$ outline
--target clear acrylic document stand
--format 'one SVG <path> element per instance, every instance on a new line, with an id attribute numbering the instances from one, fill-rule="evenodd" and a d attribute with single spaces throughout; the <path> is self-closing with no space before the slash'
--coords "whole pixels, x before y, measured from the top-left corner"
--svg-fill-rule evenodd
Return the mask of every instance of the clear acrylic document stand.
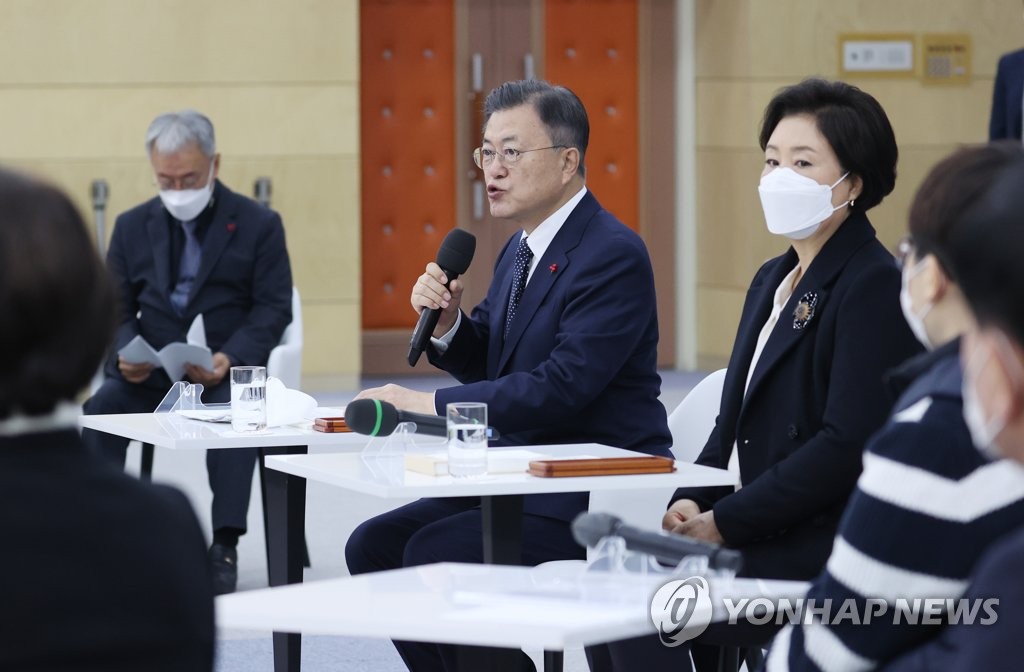
<path id="1" fill-rule="evenodd" d="M 364 465 L 374 477 L 393 484 L 402 484 L 405 479 L 405 455 L 409 453 L 428 453 L 446 450 L 447 438 L 416 435 L 417 425 L 413 422 L 401 422 L 389 436 L 371 438 L 361 452 L 361 458 Z"/>
<path id="2" fill-rule="evenodd" d="M 168 392 L 154 411 L 155 414 L 170 413 L 177 411 L 216 411 L 229 413 L 231 407 L 229 402 L 209 404 L 205 404 L 200 400 L 204 389 L 203 385 L 180 381 L 173 384 Z"/>
<path id="3" fill-rule="evenodd" d="M 176 435 L 180 438 L 208 438 L 220 436 L 222 430 L 217 430 L 207 423 L 192 421 L 196 419 L 212 419 L 219 415 L 222 423 L 224 417 L 230 418 L 231 407 L 229 402 L 209 404 L 205 404 L 200 400 L 205 386 L 201 385 L 180 381 L 173 384 L 168 392 L 153 412 L 161 426 L 167 431 Z M 199 414 L 210 416 L 207 418 L 197 418 Z"/>

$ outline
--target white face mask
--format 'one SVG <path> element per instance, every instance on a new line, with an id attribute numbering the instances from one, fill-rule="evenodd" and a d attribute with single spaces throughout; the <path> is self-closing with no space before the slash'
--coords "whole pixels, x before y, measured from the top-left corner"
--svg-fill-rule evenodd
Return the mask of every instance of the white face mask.
<path id="1" fill-rule="evenodd" d="M 985 359 L 979 362 L 976 353 L 971 354 L 964 367 L 962 390 L 963 400 L 963 416 L 975 447 L 989 459 L 996 460 L 1004 457 L 1004 452 L 995 441 L 1008 424 L 1008 418 L 1005 413 L 986 420 L 986 412 L 976 392 L 978 377 L 993 356 L 993 351 L 987 350 Z M 1011 364 L 1008 370 L 1012 378 L 1016 379 L 1019 386 L 1024 383 L 1024 378 L 1015 357 L 1013 362 L 1017 367 Z M 1004 347 L 1013 356 L 1008 344 Z M 999 338 L 1006 338 L 1000 333 Z"/>
<path id="2" fill-rule="evenodd" d="M 183 221 L 190 221 L 195 219 L 209 203 L 212 197 L 214 185 L 213 173 L 214 167 L 211 163 L 207 184 L 203 187 L 195 189 L 171 190 L 159 190 L 159 196 L 165 207 L 176 220 Z"/>
<path id="3" fill-rule="evenodd" d="M 831 186 L 821 184 L 786 167 L 777 167 L 762 177 L 758 188 L 768 229 L 773 234 L 782 235 L 795 240 L 802 240 L 814 234 L 825 220 L 834 212 L 851 203 L 848 201 L 836 207 L 832 207 L 832 189 L 848 176 L 848 172 Z"/>
<path id="4" fill-rule="evenodd" d="M 909 285 L 911 280 L 924 270 L 922 258 L 908 271 L 905 267 L 902 276 L 902 284 L 900 296 L 900 303 L 904 318 L 915 336 L 928 350 L 932 350 L 933 346 L 928 336 L 924 322 L 925 318 L 934 306 L 933 302 L 929 302 L 920 316 L 914 313 Z"/>

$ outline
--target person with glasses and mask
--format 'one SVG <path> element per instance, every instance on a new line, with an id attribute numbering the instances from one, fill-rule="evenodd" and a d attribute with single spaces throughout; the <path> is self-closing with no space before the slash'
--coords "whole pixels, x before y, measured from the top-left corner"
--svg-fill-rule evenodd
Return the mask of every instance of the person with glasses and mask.
<path id="1" fill-rule="evenodd" d="M 957 281 L 977 324 L 963 336 L 959 353 L 962 370 L 963 418 L 973 444 L 990 471 L 1003 463 L 1011 467 L 1002 483 L 978 482 L 978 489 L 986 487 L 1007 493 L 1024 491 L 1024 309 L 1024 264 L 1020 264 L 1024 241 L 1021 213 L 1024 209 L 1024 149 L 1016 142 L 1009 141 L 987 148 L 966 151 L 998 154 L 1003 160 L 1000 170 L 982 176 L 960 171 L 961 179 L 949 184 L 950 189 L 964 189 L 965 183 L 981 187 L 970 208 L 961 214 L 961 225 L 949 233 L 944 261 Z M 985 604 L 974 619 L 948 623 L 936 636 L 879 669 L 889 672 L 974 672 L 978 670 L 1015 670 L 1021 668 L 1021 634 L 1024 630 L 1024 525 L 1019 524 L 990 547 L 980 542 L 973 551 L 987 551 L 974 566 L 963 597 L 967 604 Z M 1000 494 L 973 492 L 969 498 L 955 500 L 962 511 L 977 507 L 977 502 L 995 499 Z M 952 542 L 945 552 L 962 553 Z"/>
<path id="2" fill-rule="evenodd" d="M 228 402 L 230 392 L 229 367 L 239 365 L 264 365 L 291 320 L 292 278 L 281 217 L 274 211 L 231 191 L 217 179 L 220 161 L 211 120 L 193 109 L 156 116 L 146 133 L 145 146 L 159 195 L 117 217 L 106 261 L 119 289 L 120 318 L 102 387 L 84 404 L 85 414 L 152 412 L 174 384 L 163 369 L 125 359 L 116 353 L 139 334 L 157 351 L 169 343 L 186 341 L 186 333 L 198 315 L 203 317 L 207 344 L 214 354 L 211 370 L 191 363 L 186 369 L 185 380 L 204 385 L 203 403 Z M 256 449 L 209 450 L 206 458 L 211 490 L 213 541 L 210 550 L 217 594 L 234 591 L 237 580 L 237 541 L 245 531 Z M 88 446 L 118 464 L 124 464 L 128 439 L 86 429 L 83 434 Z"/>
<path id="3" fill-rule="evenodd" d="M 738 470 L 740 488 L 686 488 L 677 490 L 662 521 L 663 529 L 743 551 L 743 577 L 808 580 L 818 575 L 830 553 L 840 518 L 860 473 L 862 453 L 870 435 L 882 425 L 894 400 L 885 393 L 883 373 L 922 350 L 900 313 L 900 274 L 891 254 L 880 243 L 866 213 L 894 189 L 898 151 L 893 131 L 883 108 L 872 96 L 844 82 L 809 79 L 778 91 L 765 110 L 759 137 L 764 162 L 758 187 L 766 229 L 790 245 L 784 254 L 766 262 L 756 273 L 746 297 L 724 382 L 718 417 L 697 464 Z M 689 653 L 700 670 L 718 668 L 721 645 L 761 646 L 771 640 L 779 626 L 742 621 L 734 625 L 712 624 L 697 640 L 673 647 L 652 635 L 587 649 L 591 670 L 691 670 Z"/>
<path id="4" fill-rule="evenodd" d="M 441 413 L 449 402 L 487 402 L 489 422 L 500 431 L 502 445 L 598 442 L 654 455 L 669 456 L 670 436 L 656 368 L 658 329 L 653 273 L 647 251 L 640 237 L 605 210 L 586 186 L 584 160 L 589 138 L 589 122 L 582 102 L 568 89 L 537 80 L 510 81 L 488 93 L 482 143 L 473 155 L 484 176 L 491 215 L 520 227 L 500 251 L 487 297 L 469 314 L 461 310 L 462 283 L 456 279 L 446 288 L 447 279 L 436 263 L 430 262 L 411 290 L 413 310 L 442 309 L 428 353 L 431 363 L 452 375 L 460 384 L 428 393 L 391 385 L 362 392 L 358 397 L 382 399 L 410 412 Z M 346 549 L 348 568 L 355 574 L 442 561 L 481 562 L 483 558 L 479 498 L 421 500 L 364 522 L 350 537 Z M 559 559 L 582 559 L 586 551 L 571 538 L 570 521 L 587 508 L 587 493 L 525 496 L 523 505 L 522 560 L 528 566 Z M 414 671 L 454 669 L 453 648 L 405 642 L 396 644 L 407 665 Z"/>
<path id="5" fill-rule="evenodd" d="M 853 604 L 858 614 L 875 614 L 867 620 L 817 618 L 784 630 L 775 640 L 768 659 L 767 671 L 852 671 L 880 665 L 937 636 L 937 619 L 948 620 L 947 608 L 931 611 L 922 623 L 922 607 L 898 622 L 894 617 L 897 599 L 955 600 L 963 595 L 968 575 L 983 552 L 1005 534 L 1024 525 L 1024 478 L 1018 465 L 1007 460 L 989 461 L 976 450 L 964 417 L 960 360 L 961 336 L 974 328 L 974 318 L 960 288 L 958 268 L 952 264 L 955 244 L 975 226 L 969 214 L 993 182 L 1024 155 L 1019 145 L 962 148 L 936 165 L 921 184 L 909 211 L 909 235 L 899 246 L 903 277 L 901 304 L 908 324 L 929 352 L 907 361 L 888 378 L 901 395 L 885 427 L 869 441 L 864 457 L 864 470 L 845 512 L 825 571 L 813 583 L 807 597 L 821 604 L 830 599 L 837 613 L 841 604 Z"/>
<path id="6" fill-rule="evenodd" d="M 214 595 L 202 530 L 186 496 L 172 487 L 141 482 L 83 448 L 78 429 L 80 409 L 75 398 L 95 374 L 116 328 L 116 291 L 76 208 L 64 192 L 37 179 L 0 168 L 0 312 L 4 317 L 0 346 L 0 670 L 82 672 L 212 672 L 214 665 Z"/>

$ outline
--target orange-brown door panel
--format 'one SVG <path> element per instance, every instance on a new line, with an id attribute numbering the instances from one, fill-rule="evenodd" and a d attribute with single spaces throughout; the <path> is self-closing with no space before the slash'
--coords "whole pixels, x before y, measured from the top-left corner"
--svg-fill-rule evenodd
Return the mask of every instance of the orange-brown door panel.
<path id="1" fill-rule="evenodd" d="M 638 17 L 636 0 L 547 0 L 545 7 L 545 76 L 548 81 L 568 87 L 578 95 L 587 109 L 591 127 L 590 142 L 586 157 L 587 183 L 604 207 L 633 229 L 638 229 L 638 128 L 637 49 Z"/>
<path id="2" fill-rule="evenodd" d="M 455 188 L 454 33 L 453 0 L 362 0 L 360 4 L 360 61 L 362 264 L 362 327 L 368 329 L 411 327 L 416 318 L 409 305 L 409 292 L 426 261 L 434 257 L 445 234 L 456 222 Z"/>

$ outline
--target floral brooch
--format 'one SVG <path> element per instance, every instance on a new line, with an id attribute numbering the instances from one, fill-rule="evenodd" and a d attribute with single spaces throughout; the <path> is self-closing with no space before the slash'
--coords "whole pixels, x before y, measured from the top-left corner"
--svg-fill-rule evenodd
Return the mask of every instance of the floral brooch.
<path id="1" fill-rule="evenodd" d="M 817 292 L 810 291 L 804 294 L 798 303 L 793 313 L 793 327 L 796 331 L 804 329 L 814 316 L 818 298 Z"/>

